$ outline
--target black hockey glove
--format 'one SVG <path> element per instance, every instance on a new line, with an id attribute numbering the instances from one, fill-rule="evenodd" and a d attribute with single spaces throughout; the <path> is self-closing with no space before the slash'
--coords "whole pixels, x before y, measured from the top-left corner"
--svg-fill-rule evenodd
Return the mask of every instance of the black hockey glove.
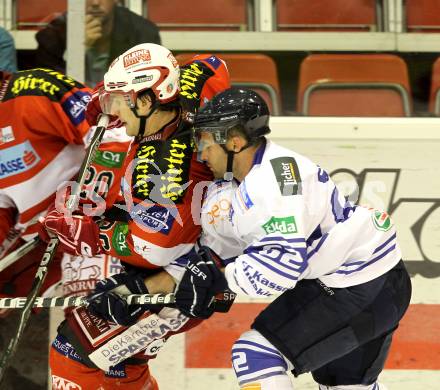
<path id="1" fill-rule="evenodd" d="M 126 301 L 120 294 L 126 295 L 131 294 L 148 294 L 148 290 L 144 283 L 144 279 L 143 275 L 123 272 L 102 280 L 97 283 L 93 292 L 86 298 L 89 304 L 88 309 L 91 313 L 108 321 L 127 326 L 133 325 L 143 313 L 149 309 L 147 305 L 129 305 Z"/>
<path id="2" fill-rule="evenodd" d="M 177 308 L 186 315 L 190 317 L 205 318 L 209 318 L 215 310 L 215 296 L 227 289 L 227 282 L 225 277 L 218 267 L 211 251 L 208 247 L 201 247 L 198 252 L 191 255 L 183 277 L 176 290 L 175 295 Z"/>

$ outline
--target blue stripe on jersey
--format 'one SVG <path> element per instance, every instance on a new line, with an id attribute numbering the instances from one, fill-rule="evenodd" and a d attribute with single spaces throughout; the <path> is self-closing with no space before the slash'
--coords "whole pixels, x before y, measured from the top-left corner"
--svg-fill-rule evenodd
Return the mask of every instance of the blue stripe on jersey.
<path id="1" fill-rule="evenodd" d="M 285 371 L 273 371 L 275 372 L 268 373 L 254 377 L 250 378 L 248 378 L 245 380 L 240 380 L 240 376 L 238 373 L 237 375 L 239 383 L 239 386 L 242 386 L 246 384 L 247 383 L 257 382 L 258 381 L 269 377 L 281 375 L 285 375 L 286 374 Z"/>
<path id="2" fill-rule="evenodd" d="M 306 243 L 306 240 L 303 238 L 289 238 L 282 236 L 267 236 L 262 238 L 261 237 L 260 242 L 274 241 L 272 242 L 277 243 L 278 243 L 281 241 L 283 241 L 289 243 Z"/>
<path id="3" fill-rule="evenodd" d="M 286 362 L 278 351 L 255 342 L 242 340 L 238 340 L 234 345 L 232 349 L 232 358 L 234 369 L 239 380 L 239 382 L 243 382 L 243 383 L 256 380 L 256 379 L 276 375 L 280 375 L 284 374 L 288 367 Z"/>
<path id="4" fill-rule="evenodd" d="M 266 140 L 264 137 L 262 143 L 254 155 L 252 166 L 259 164 L 261 164 L 262 158 L 263 158 L 266 147 Z"/>
<path id="5" fill-rule="evenodd" d="M 261 260 L 255 255 L 251 253 L 247 253 L 247 255 L 276 274 L 277 274 L 286 278 L 290 280 L 298 280 L 298 278 L 301 272 L 297 270 L 291 270 L 299 274 L 296 276 L 284 272 L 279 269 L 272 266 L 266 262 Z"/>
<path id="6" fill-rule="evenodd" d="M 356 206 L 346 199 L 344 205 L 341 204 L 339 198 L 339 192 L 336 186 L 332 193 L 331 197 L 332 213 L 334 217 L 336 223 L 343 222 L 348 219 L 350 212 L 355 210 Z"/>
<path id="7" fill-rule="evenodd" d="M 396 233 L 394 233 L 387 241 L 378 247 L 377 247 L 373 253 L 374 254 L 378 252 L 386 246 L 392 241 L 395 239 L 396 239 Z"/>
<path id="8" fill-rule="evenodd" d="M 296 266 L 302 268 L 304 261 L 307 257 L 306 248 L 299 248 L 278 243 L 271 244 L 262 246 L 250 246 L 244 250 L 243 254 L 256 253 L 271 261 L 273 261 L 281 265 L 290 270 L 296 271 L 298 268 L 288 266 L 291 265 Z M 289 254 L 298 257 L 297 254 L 299 253 L 300 257 L 297 261 L 295 258 L 289 258 L 286 265 L 286 262 L 282 262 L 281 260 L 284 254 Z M 279 255 L 275 258 L 273 255 L 275 251 L 278 251 Z M 270 252 L 272 255 L 269 255 Z"/>
<path id="9" fill-rule="evenodd" d="M 323 234 L 322 235 L 321 227 L 319 224 L 316 228 L 307 239 L 306 242 L 307 246 L 310 246 L 316 240 L 321 238 Z"/>
<path id="10" fill-rule="evenodd" d="M 388 245 L 389 244 L 396 239 L 396 233 L 391 237 L 387 240 L 387 241 L 376 248 L 373 253 L 374 254 L 378 252 Z M 340 267 L 351 267 L 357 265 L 362 265 L 366 262 L 365 261 L 360 260 L 358 261 L 354 261 L 349 263 L 345 263 Z"/>
<path id="11" fill-rule="evenodd" d="M 235 268 L 234 270 L 234 275 L 233 273 L 234 280 L 236 284 L 243 292 L 243 293 L 247 295 L 248 294 L 246 290 L 241 287 L 236 276 L 237 272 Z"/>
<path id="12" fill-rule="evenodd" d="M 236 341 L 233 347 L 233 351 L 237 345 L 247 345 L 259 348 L 279 356 L 281 354 L 280 353 L 277 349 L 271 348 L 270 348 L 259 343 L 254 342 L 240 339 Z"/>
<path id="13" fill-rule="evenodd" d="M 321 247 L 328 237 L 328 233 L 327 233 L 323 236 L 322 236 L 316 247 L 308 253 L 308 259 L 310 259 Z"/>
<path id="14" fill-rule="evenodd" d="M 343 271 L 345 270 L 340 270 L 336 271 L 336 273 L 343 274 L 350 274 L 359 271 L 376 262 L 387 255 L 389 253 L 396 249 L 396 244 L 393 244 L 393 245 L 381 254 L 368 262 L 364 262 L 364 264 L 357 268 L 353 270 Z"/>
<path id="15" fill-rule="evenodd" d="M 277 264 L 291 271 L 295 271 L 296 272 L 304 267 L 304 261 L 307 260 L 307 253 L 305 248 L 298 248 L 279 244 L 274 245 L 256 246 L 251 246 L 246 248 L 243 253 L 247 255 L 257 255 L 263 258 L 259 260 L 268 260 Z M 277 252 L 279 256 L 275 256 Z"/>
<path id="16" fill-rule="evenodd" d="M 173 262 L 168 265 L 169 266 L 173 266 L 182 268 L 186 268 L 186 264 L 178 264 L 177 262 Z"/>

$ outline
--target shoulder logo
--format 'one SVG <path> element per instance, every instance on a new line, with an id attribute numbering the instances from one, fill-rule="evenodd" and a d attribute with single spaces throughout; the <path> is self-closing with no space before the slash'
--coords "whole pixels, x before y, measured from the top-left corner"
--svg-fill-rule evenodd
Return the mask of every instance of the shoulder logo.
<path id="1" fill-rule="evenodd" d="M 298 195 L 302 194 L 302 184 L 298 166 L 295 159 L 292 157 L 281 157 L 270 160 L 282 196 Z"/>
<path id="2" fill-rule="evenodd" d="M 272 217 L 262 226 L 264 231 L 268 234 L 278 232 L 286 234 L 291 233 L 297 233 L 298 231 L 295 218 L 294 216 L 290 216 L 282 218 Z"/>
<path id="3" fill-rule="evenodd" d="M 376 210 L 372 212 L 372 220 L 374 225 L 377 230 L 384 231 L 384 232 L 389 230 L 393 225 L 393 224 L 390 217 L 386 212 L 383 212 Z"/>

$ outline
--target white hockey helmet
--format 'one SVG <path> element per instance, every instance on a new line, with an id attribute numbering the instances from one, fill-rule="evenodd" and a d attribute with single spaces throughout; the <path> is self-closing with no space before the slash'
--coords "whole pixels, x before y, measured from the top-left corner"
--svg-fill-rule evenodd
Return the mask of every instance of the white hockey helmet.
<path id="1" fill-rule="evenodd" d="M 100 101 L 103 112 L 111 114 L 112 95 L 123 95 L 125 101 L 132 109 L 136 107 L 136 100 L 139 93 L 147 90 L 151 90 L 155 96 L 158 103 L 163 104 L 175 100 L 179 92 L 179 81 L 180 71 L 178 63 L 172 53 L 166 48 L 160 45 L 149 43 L 144 43 L 135 46 L 123 53 L 114 60 L 107 71 L 104 76 L 104 90 L 100 96 Z"/>

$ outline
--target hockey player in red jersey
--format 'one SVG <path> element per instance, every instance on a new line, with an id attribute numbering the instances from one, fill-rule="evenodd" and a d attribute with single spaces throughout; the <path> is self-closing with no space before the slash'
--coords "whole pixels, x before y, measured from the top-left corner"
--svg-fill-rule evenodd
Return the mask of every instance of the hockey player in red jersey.
<path id="1" fill-rule="evenodd" d="M 35 235 L 37 219 L 53 201 L 57 187 L 62 181 L 71 179 L 77 172 L 85 154 L 84 144 L 90 127 L 85 119 L 85 108 L 90 99 L 91 91 L 73 79 L 60 73 L 46 69 L 34 69 L 11 74 L 0 71 L 0 259 L 9 251 Z M 0 273 L 0 294 L 19 296 L 27 295 L 41 257 L 43 247 L 27 255 L 13 266 Z M 60 280 L 59 267 L 52 266 L 43 288 L 45 288 Z"/>
<path id="2" fill-rule="evenodd" d="M 54 210 L 45 218 L 44 225 L 49 232 L 58 235 L 63 249 L 71 253 L 94 256 L 99 253 L 108 253 L 118 256 L 125 265 L 125 271 L 97 284 L 96 291 L 89 297 L 90 307 L 75 309 L 60 327 L 58 335 L 52 346 L 50 362 L 54 389 L 66 384 L 89 389 L 112 389 L 119 385 L 129 389 L 157 389 L 157 384 L 149 372 L 147 363 L 170 335 L 186 330 L 198 323 L 183 315 L 177 309 L 142 306 L 128 306 L 121 296 L 114 292 L 115 288 L 126 293 L 155 293 L 170 289 L 179 278 L 200 234 L 200 226 L 193 219 L 193 214 L 197 215 L 201 200 L 193 206 L 194 191 L 198 184 L 211 179 L 210 171 L 198 159 L 193 149 L 191 119 L 197 107 L 216 93 L 228 87 L 229 79 L 225 64 L 219 58 L 209 55 L 199 56 L 181 69 L 171 52 L 162 46 L 151 44 L 142 44 L 132 48 L 114 60 L 104 78 L 104 86 L 99 92 L 99 108 L 95 99 L 89 104 L 88 113 L 98 113 L 101 108 L 106 113 L 117 117 L 125 127 L 127 135 L 134 136 L 121 170 L 121 184 L 115 173 L 114 184 L 106 197 L 107 209 L 97 224 L 96 217 L 82 214 L 72 214 L 73 225 L 69 225 L 62 210 Z M 118 196 L 120 183 L 123 197 Z M 148 335 L 141 329 L 149 329 Z M 125 348 L 116 346 L 122 342 Z"/>
<path id="3" fill-rule="evenodd" d="M 85 119 L 85 108 L 91 96 L 91 90 L 68 76 L 48 69 L 34 69 L 13 73 L 0 72 L 0 266 L 4 266 L 3 258 L 10 252 L 35 236 L 37 218 L 46 212 L 47 207 L 53 202 L 58 185 L 65 180 L 69 180 L 76 175 L 85 154 L 84 146 L 88 136 L 89 126 Z M 33 250 L 0 272 L 0 297 L 28 295 L 46 245 L 42 243 Z M 19 349 L 17 362 L 21 361 L 25 356 L 35 362 L 33 369 L 40 370 L 45 368 L 44 358 L 47 354 L 47 349 L 43 342 L 25 350 Z M 18 328 L 17 311 L 12 316 L 9 310 L 9 317 L 0 319 L 1 333 L 1 344 L 0 349 L 4 350 Z M 61 255 L 57 255 L 53 261 L 42 289 L 43 293 L 60 280 L 61 274 L 60 269 Z M 15 379 L 28 383 L 22 376 L 32 375 L 27 367 L 16 363 L 12 367 L 16 371 Z M 24 338 L 25 343 L 30 345 L 34 342 L 27 332 Z M 5 387 L 12 386 L 8 381 L 15 375 L 5 377 Z M 41 327 L 43 321 L 40 317 L 35 325 Z M 2 317 L 6 316 L 6 312 L 2 309 Z"/>

